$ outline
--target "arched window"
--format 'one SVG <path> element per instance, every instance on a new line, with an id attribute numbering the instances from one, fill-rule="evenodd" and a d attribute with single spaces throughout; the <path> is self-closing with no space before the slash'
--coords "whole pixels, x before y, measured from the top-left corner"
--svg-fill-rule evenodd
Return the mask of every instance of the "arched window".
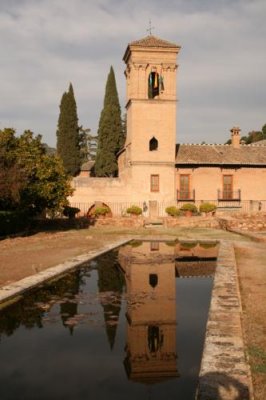
<path id="1" fill-rule="evenodd" d="M 158 140 L 154 137 L 150 140 L 149 145 L 149 151 L 154 151 L 158 149 Z"/>
<path id="2" fill-rule="evenodd" d="M 159 74 L 156 72 L 152 72 L 149 74 L 148 81 L 148 98 L 154 98 L 154 97 L 159 95 L 159 91 L 160 79 Z"/>
<path id="3" fill-rule="evenodd" d="M 149 283 L 152 288 L 155 288 L 157 286 L 158 282 L 158 275 L 156 274 L 149 274 Z"/>

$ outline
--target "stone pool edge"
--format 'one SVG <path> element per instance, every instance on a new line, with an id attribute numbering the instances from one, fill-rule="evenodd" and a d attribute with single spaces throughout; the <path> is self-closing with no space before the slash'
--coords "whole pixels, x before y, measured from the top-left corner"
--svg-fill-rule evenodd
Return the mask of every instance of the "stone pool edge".
<path id="1" fill-rule="evenodd" d="M 20 296 L 25 292 L 49 280 L 56 279 L 87 261 L 94 259 L 96 257 L 116 248 L 128 242 L 133 239 L 130 236 L 125 239 L 116 241 L 106 244 L 100 248 L 96 249 L 69 259 L 64 262 L 33 275 L 29 276 L 18 281 L 4 286 L 0 288 L 0 309 L 8 305 L 19 296 Z"/>
<path id="2" fill-rule="evenodd" d="M 220 398 L 226 400 L 234 400 L 237 393 L 242 400 L 254 400 L 250 367 L 245 352 L 241 320 L 242 310 L 234 248 L 232 243 L 221 239 L 217 262 L 217 266 L 215 274 L 206 331 L 203 354 L 201 364 L 196 400 L 212 400 Z"/>

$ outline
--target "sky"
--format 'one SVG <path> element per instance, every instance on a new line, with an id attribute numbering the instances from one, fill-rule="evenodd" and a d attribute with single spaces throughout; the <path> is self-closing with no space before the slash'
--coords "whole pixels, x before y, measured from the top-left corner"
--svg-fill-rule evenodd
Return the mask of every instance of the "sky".
<path id="1" fill-rule="evenodd" d="M 99 117 L 102 109 L 106 81 L 110 66 L 114 68 L 121 107 L 123 114 L 125 103 L 125 83 L 123 55 L 129 42 L 148 36 L 149 19 L 154 27 L 152 34 L 178 44 L 181 48 L 178 59 L 177 91 L 178 95 L 177 142 L 186 143 L 223 143 L 230 138 L 230 129 L 236 125 L 241 127 L 243 136 L 252 130 L 260 130 L 266 121 L 266 0 L 258 0 L 74 0 L 0 0 L 0 129 L 12 126 L 20 135 L 26 128 L 43 135 L 43 141 L 52 146 L 56 146 L 56 131 L 61 97 L 72 81 L 77 104 L 79 123 L 85 128 L 90 128 L 93 134 L 97 134 Z"/>

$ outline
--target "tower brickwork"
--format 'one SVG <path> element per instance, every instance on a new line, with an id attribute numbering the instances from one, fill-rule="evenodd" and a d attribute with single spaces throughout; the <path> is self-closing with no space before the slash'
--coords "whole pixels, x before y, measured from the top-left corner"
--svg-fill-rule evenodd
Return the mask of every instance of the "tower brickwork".
<path id="1" fill-rule="evenodd" d="M 123 59 L 126 64 L 125 72 L 127 88 L 127 136 L 125 145 L 124 164 L 121 169 L 130 174 L 133 193 L 135 188 L 147 201 L 175 201 L 175 162 L 176 128 L 176 110 L 177 100 L 176 87 L 177 57 L 180 47 L 175 44 L 165 41 L 151 35 L 143 39 L 130 43 L 127 48 Z"/>

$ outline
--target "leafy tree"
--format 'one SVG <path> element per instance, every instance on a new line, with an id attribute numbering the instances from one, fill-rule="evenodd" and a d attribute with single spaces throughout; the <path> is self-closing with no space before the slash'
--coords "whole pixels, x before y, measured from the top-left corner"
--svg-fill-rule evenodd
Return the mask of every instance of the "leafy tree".
<path id="1" fill-rule="evenodd" d="M 60 105 L 60 112 L 58 121 L 57 138 L 57 152 L 63 161 L 63 164 L 66 171 L 71 177 L 77 175 L 80 170 L 81 163 L 82 161 L 80 151 L 80 136 L 78 123 L 77 108 L 72 84 L 70 83 L 68 91 L 63 94 Z"/>
<path id="2" fill-rule="evenodd" d="M 263 128 L 262 126 L 262 131 L 263 139 L 266 139 L 266 124 L 264 124 Z"/>
<path id="3" fill-rule="evenodd" d="M 26 131 L 18 138 L 15 137 L 15 131 L 10 129 L 6 129 L 0 132 L 0 142 L 1 164 L 0 181 L 0 208 L 6 210 L 11 210 L 15 208 L 19 208 L 34 214 L 39 213 L 45 209 L 49 209 L 53 212 L 60 209 L 68 203 L 67 198 L 73 191 L 70 184 L 69 178 L 64 169 L 62 161 L 58 156 L 46 154 L 45 148 L 41 141 L 41 135 L 35 137 L 31 131 Z"/>
<path id="4" fill-rule="evenodd" d="M 104 104 L 100 118 L 98 132 L 98 146 L 95 163 L 95 174 L 100 177 L 107 176 L 117 176 L 118 168 L 116 156 L 117 152 L 119 151 L 123 144 L 124 139 L 123 138 L 121 118 L 121 111 L 117 91 L 114 71 L 112 66 L 108 75 L 105 92 Z"/>
<path id="5" fill-rule="evenodd" d="M 17 140 L 15 137 L 15 133 L 14 129 L 5 128 L 7 129 L 0 131 L 0 209 L 5 210 L 10 210 L 14 209 L 20 200 L 20 193 L 23 188 L 26 184 L 25 177 L 25 172 L 20 167 L 17 161 L 16 148 L 17 150 Z"/>
<path id="6" fill-rule="evenodd" d="M 90 129 L 84 129 L 81 125 L 80 130 L 80 151 L 82 162 L 82 163 L 85 162 L 89 160 L 95 160 L 97 150 L 98 138 L 97 136 L 92 136 L 94 135 L 90 134 Z"/>
<path id="7" fill-rule="evenodd" d="M 127 134 L 127 115 L 128 114 L 124 113 L 122 119 L 122 135 L 120 145 L 120 150 L 124 146 Z"/>

